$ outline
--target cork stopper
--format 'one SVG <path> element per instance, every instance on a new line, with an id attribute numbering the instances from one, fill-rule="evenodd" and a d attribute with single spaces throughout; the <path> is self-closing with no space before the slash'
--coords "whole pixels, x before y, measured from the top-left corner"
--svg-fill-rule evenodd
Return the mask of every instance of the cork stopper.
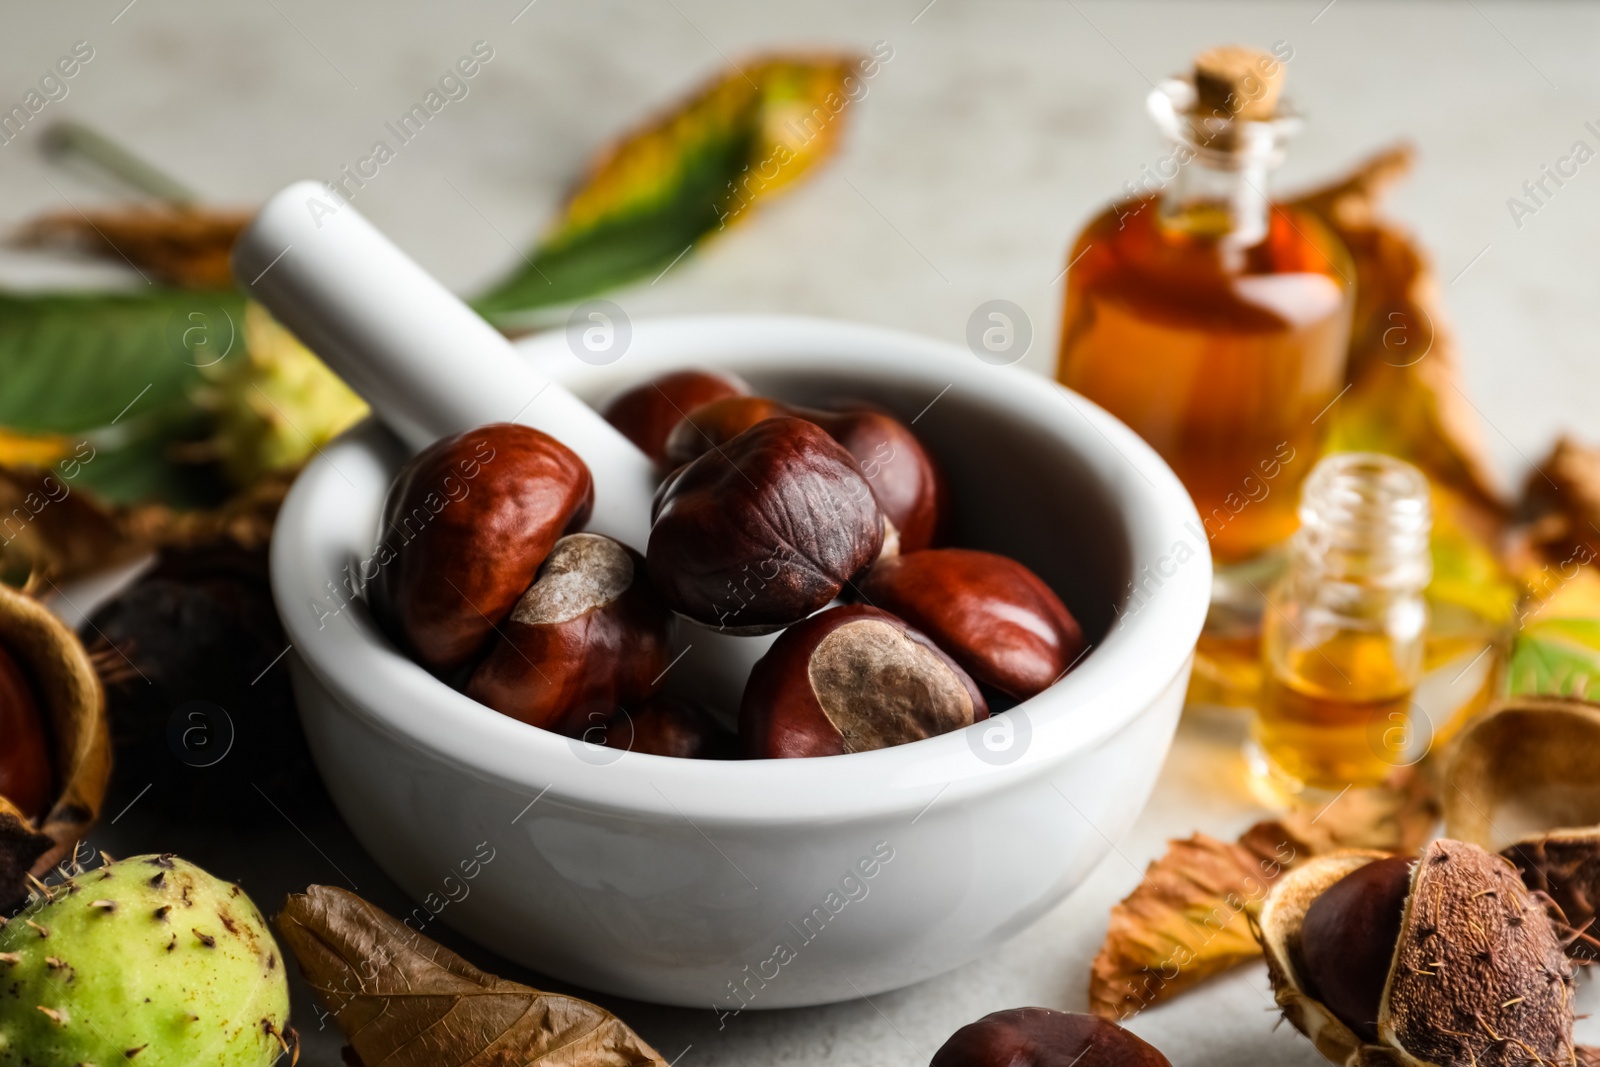
<path id="1" fill-rule="evenodd" d="M 1203 116 L 1226 116 L 1251 121 L 1269 121 L 1274 115 L 1284 79 L 1285 65 L 1268 53 L 1237 45 L 1224 45 L 1207 50 L 1196 57 L 1194 65 L 1194 84 L 1197 98 L 1196 113 Z"/>

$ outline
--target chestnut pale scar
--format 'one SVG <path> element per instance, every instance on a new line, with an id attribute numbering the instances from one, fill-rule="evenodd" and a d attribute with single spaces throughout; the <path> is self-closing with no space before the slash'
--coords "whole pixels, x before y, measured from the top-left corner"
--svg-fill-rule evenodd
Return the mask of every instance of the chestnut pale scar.
<path id="1" fill-rule="evenodd" d="M 964 727 L 974 721 L 973 701 L 962 681 L 934 651 L 910 638 L 902 629 L 880 619 L 862 619 L 843 624 L 824 637 L 810 659 L 807 675 L 821 708 L 841 734 L 845 752 L 857 752 L 898 745 Z"/>
<path id="2" fill-rule="evenodd" d="M 609 604 L 629 589 L 634 577 L 634 564 L 625 548 L 611 539 L 592 534 L 580 533 L 564 537 L 555 545 L 535 581 L 518 601 L 510 617 L 513 622 L 531 626 L 565 622 L 595 608 Z"/>

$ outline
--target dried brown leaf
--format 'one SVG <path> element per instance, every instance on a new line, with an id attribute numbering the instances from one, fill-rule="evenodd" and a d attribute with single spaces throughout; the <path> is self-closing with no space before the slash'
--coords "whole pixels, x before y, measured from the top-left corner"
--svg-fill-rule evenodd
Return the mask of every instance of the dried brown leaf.
<path id="1" fill-rule="evenodd" d="M 1415 853 L 1431 838 L 1441 819 L 1441 805 L 1429 779 L 1409 767 L 1395 774 L 1387 784 L 1369 788 L 1349 788 L 1326 806 L 1297 808 L 1267 826 L 1282 826 L 1282 834 L 1302 842 L 1308 852 L 1320 855 L 1343 849 L 1360 849 L 1399 853 Z"/>
<path id="2" fill-rule="evenodd" d="M 87 212 L 67 211 L 43 215 L 25 226 L 14 238 L 19 245 L 38 247 L 70 247 L 96 254 L 117 262 L 126 262 L 167 282 L 194 289 L 224 289 L 233 287 L 229 257 L 234 242 L 253 215 L 253 211 L 224 210 L 183 206 L 135 205 Z"/>
<path id="3" fill-rule="evenodd" d="M 543 992 L 483 972 L 350 892 L 326 886 L 310 886 L 305 894 L 291 895 L 275 923 L 321 1002 L 332 1011 L 359 1061 L 367 1067 L 667 1067 L 664 1059 L 614 1016 L 592 1004 L 571 997 Z"/>
<path id="4" fill-rule="evenodd" d="M 1232 967 L 1260 959 L 1260 949 L 1249 922 L 1279 874 L 1310 857 L 1352 848 L 1414 853 L 1428 840 L 1439 822 L 1439 805 L 1429 782 L 1410 769 L 1397 773 L 1384 786 L 1349 790 L 1321 808 L 1302 808 L 1252 826 L 1233 844 L 1202 834 L 1170 843 L 1167 853 L 1149 867 L 1141 884 L 1112 910 L 1106 941 L 1091 967 L 1090 1010 L 1108 1019 L 1118 1020 L 1186 990 Z"/>
<path id="5" fill-rule="evenodd" d="M 1112 909 L 1106 940 L 1092 965 L 1089 994 L 1090 1010 L 1104 1018 L 1117 1021 L 1192 987 L 1218 973 L 1261 957 L 1246 914 L 1263 901 L 1274 879 L 1303 854 L 1300 845 L 1286 836 L 1276 841 L 1253 828 L 1246 843 L 1231 843 L 1202 834 L 1170 842 L 1167 853 L 1150 865 L 1136 890 Z"/>
<path id="6" fill-rule="evenodd" d="M 30 580 L 41 587 L 47 580 L 58 582 L 137 558 L 151 549 L 200 545 L 226 539 L 250 550 L 267 545 L 275 517 L 294 475 L 292 471 L 267 475 L 214 509 L 180 510 L 157 504 L 122 507 L 108 504 L 84 488 L 71 488 L 47 471 L 0 467 L 0 580 L 19 585 Z"/>

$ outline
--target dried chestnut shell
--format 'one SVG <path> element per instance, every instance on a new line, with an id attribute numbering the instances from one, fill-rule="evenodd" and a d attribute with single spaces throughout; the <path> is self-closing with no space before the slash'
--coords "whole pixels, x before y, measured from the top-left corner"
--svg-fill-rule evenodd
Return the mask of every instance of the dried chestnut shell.
<path id="1" fill-rule="evenodd" d="M 767 632 L 786 626 L 825 606 L 878 556 L 884 537 L 884 522 L 871 490 L 847 452 L 814 424 L 785 416 L 762 422 L 677 471 L 659 490 L 647 554 L 650 578 L 673 609 L 699 622 L 735 633 Z"/>
<path id="2" fill-rule="evenodd" d="M 375 609 L 396 640 L 424 666 L 440 674 L 470 661 L 521 596 L 562 532 L 585 522 L 594 497 L 590 475 L 581 458 L 552 437 L 525 426 L 499 422 L 437 441 L 404 465 L 386 499 L 381 539 L 373 557 Z"/>
<path id="3" fill-rule="evenodd" d="M 620 543 L 597 534 L 579 533 L 557 541 L 534 582 L 517 601 L 486 658 L 476 667 L 466 688 L 467 695 L 504 714 L 551 731 L 576 735 L 598 722 L 605 722 L 618 707 L 642 701 L 655 692 L 668 665 L 668 611 L 645 579 L 643 557 Z"/>
<path id="4" fill-rule="evenodd" d="M 1170 1067 L 1169 1062 L 1156 1048 L 1119 1026 L 1096 1016 L 1029 1007 L 995 1012 L 957 1030 L 933 1056 L 930 1067 Z"/>
<path id="5" fill-rule="evenodd" d="M 890 747 L 966 727 L 989 716 L 985 702 L 973 680 L 930 640 L 893 615 L 863 604 L 831 608 L 788 628 L 753 668 L 741 703 L 739 733 L 743 753 L 750 758 L 784 758 L 835 755 Z"/>
<path id="6" fill-rule="evenodd" d="M 0 796 L 7 799 L 29 818 L 36 820 L 42 816 L 55 796 L 55 774 L 46 736 L 44 719 L 34 694 L 33 687 L 22 667 L 4 646 L 0 644 Z"/>
<path id="7" fill-rule="evenodd" d="M 630 751 L 678 758 L 729 759 L 738 755 L 735 735 L 723 726 L 702 707 L 676 698 L 658 694 L 648 700 L 636 710 L 619 712 L 610 722 L 608 744 L 619 745 Z"/>
<path id="8" fill-rule="evenodd" d="M 1307 909 L 1301 928 L 1301 951 L 1309 990 L 1364 1041 L 1378 1041 L 1377 1020 L 1384 986 L 1399 937 L 1405 901 L 1410 892 L 1412 861 L 1408 856 L 1393 856 L 1359 867 L 1322 892 Z"/>
<path id="9" fill-rule="evenodd" d="M 948 492 L 943 473 L 909 427 L 885 411 L 863 404 L 848 405 L 834 412 L 787 405 L 764 397 L 727 397 L 696 409 L 673 430 L 666 443 L 667 460 L 674 465 L 689 462 L 765 419 L 786 415 L 803 418 L 820 426 L 849 452 L 868 481 L 885 516 L 898 532 L 901 552 L 921 551 L 942 537 L 948 524 Z"/>
<path id="10" fill-rule="evenodd" d="M 928 636 L 977 680 L 1015 699 L 1023 701 L 1048 687 L 1076 662 L 1084 647 L 1083 631 L 1060 599 L 1027 567 L 1002 555 L 966 549 L 935 549 L 880 560 L 860 584 L 861 596 L 868 602 L 901 617 Z"/>
<path id="11" fill-rule="evenodd" d="M 602 416 L 658 464 L 667 465 L 665 448 L 668 435 L 687 413 L 714 400 L 747 394 L 750 390 L 745 383 L 732 375 L 693 369 L 666 374 L 620 394 L 606 405 Z"/>

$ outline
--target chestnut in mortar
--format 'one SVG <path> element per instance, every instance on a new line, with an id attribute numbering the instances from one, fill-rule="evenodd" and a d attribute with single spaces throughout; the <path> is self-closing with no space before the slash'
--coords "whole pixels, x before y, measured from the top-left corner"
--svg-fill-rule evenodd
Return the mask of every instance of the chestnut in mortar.
<path id="1" fill-rule="evenodd" d="M 668 465 L 665 449 L 668 436 L 676 425 L 690 412 L 714 400 L 748 394 L 750 389 L 743 381 L 732 375 L 703 370 L 689 369 L 666 374 L 620 394 L 607 404 L 602 415 L 660 466 Z"/>
<path id="2" fill-rule="evenodd" d="M 1081 627 L 1058 597 L 1029 569 L 1008 557 L 966 549 L 934 549 L 880 560 L 859 585 L 863 600 L 897 615 L 928 636 L 977 680 L 1017 700 L 1026 700 L 1048 687 L 1078 659 L 1085 645 Z"/>
<path id="3" fill-rule="evenodd" d="M 884 539 L 884 521 L 870 487 L 847 452 L 816 425 L 798 418 L 782 417 L 764 421 L 680 469 L 658 490 L 647 554 L 650 577 L 671 608 L 703 624 L 734 633 L 760 633 L 782 628 L 825 606 L 878 556 Z"/>
<path id="4" fill-rule="evenodd" d="M 562 537 L 551 550 L 531 587 L 518 599 L 486 658 L 476 667 L 465 689 L 468 695 L 499 712 L 541 728 L 574 736 L 609 718 L 617 707 L 643 701 L 655 692 L 668 665 L 669 612 L 645 579 L 643 557 L 620 543 L 597 534 L 581 533 Z"/>
<path id="5" fill-rule="evenodd" d="M 1400 936 L 1404 906 L 1411 889 L 1412 857 L 1392 856 L 1361 866 L 1322 892 L 1306 910 L 1301 930 L 1301 951 L 1309 992 L 1362 1039 L 1372 1044 L 1378 1041 L 1377 1021 L 1385 985 Z"/>
<path id="6" fill-rule="evenodd" d="M 375 612 L 395 639 L 424 666 L 440 674 L 466 664 L 482 647 L 494 628 L 507 616 L 562 533 L 585 522 L 594 499 L 590 473 L 580 458 L 554 438 L 525 426 L 499 422 L 439 440 L 412 458 L 397 476 L 385 504 L 381 541 L 371 561 L 378 571 L 373 583 Z"/>
<path id="7" fill-rule="evenodd" d="M 850 404 L 834 412 L 787 405 L 767 398 L 746 396 L 719 399 L 694 410 L 672 430 L 665 447 L 669 464 L 687 463 L 765 419 L 785 415 L 803 418 L 818 425 L 849 452 L 871 487 L 883 513 L 898 532 L 901 551 L 914 552 L 927 548 L 943 536 L 949 519 L 948 491 L 943 473 L 909 427 L 885 411 L 863 404 Z"/>
<path id="8" fill-rule="evenodd" d="M 932 1057 L 930 1067 L 1170 1067 L 1169 1061 L 1156 1048 L 1116 1024 L 1092 1015 L 1064 1012 L 1028 1006 L 993 1013 L 956 1031 Z"/>
<path id="9" fill-rule="evenodd" d="M 43 716 L 31 684 L 16 659 L 0 644 L 0 797 L 4 797 L 30 819 L 43 816 L 55 796 L 55 775 L 46 738 Z"/>
<path id="10" fill-rule="evenodd" d="M 975 682 L 929 639 L 892 614 L 864 605 L 847 605 L 829 609 L 788 628 L 753 668 L 741 702 L 739 733 L 743 754 L 750 758 L 784 758 L 835 755 L 890 747 L 963 728 L 988 717 L 988 708 Z"/>
<path id="11" fill-rule="evenodd" d="M 658 693 L 633 711 L 619 711 L 608 724 L 608 744 L 618 745 L 630 751 L 678 758 L 731 759 L 737 756 L 736 736 L 723 726 L 702 706 Z"/>

